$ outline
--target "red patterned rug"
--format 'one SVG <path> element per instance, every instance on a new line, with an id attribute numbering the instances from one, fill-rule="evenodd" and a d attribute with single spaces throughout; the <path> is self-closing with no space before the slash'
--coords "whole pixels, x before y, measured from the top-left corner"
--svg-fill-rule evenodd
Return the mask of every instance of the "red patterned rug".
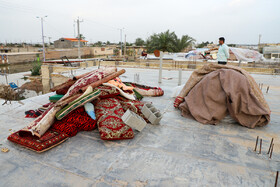
<path id="1" fill-rule="evenodd" d="M 64 142 L 69 137 L 67 134 L 63 133 L 51 128 L 40 138 L 36 137 L 38 136 L 33 136 L 29 133 L 27 133 L 21 132 L 21 135 L 19 135 L 19 131 L 12 134 L 7 138 L 8 140 L 23 146 L 26 148 L 30 149 L 39 153 L 46 151 Z"/>
<path id="2" fill-rule="evenodd" d="M 52 128 L 64 133 L 65 133 L 71 137 L 76 135 L 79 131 L 90 131 L 95 129 L 96 127 L 96 120 L 93 120 L 86 112 L 84 108 L 84 106 L 83 106 L 74 110 L 60 120 L 55 121 L 53 125 L 52 124 Z"/>
<path id="3" fill-rule="evenodd" d="M 102 99 L 97 102 L 95 106 L 95 112 L 96 114 L 98 127 L 101 138 L 101 139 L 106 140 L 111 140 L 130 139 L 134 137 L 134 135 L 133 130 L 122 121 L 121 117 L 124 113 L 124 111 L 118 99 L 114 98 L 105 98 L 107 99 Z"/>

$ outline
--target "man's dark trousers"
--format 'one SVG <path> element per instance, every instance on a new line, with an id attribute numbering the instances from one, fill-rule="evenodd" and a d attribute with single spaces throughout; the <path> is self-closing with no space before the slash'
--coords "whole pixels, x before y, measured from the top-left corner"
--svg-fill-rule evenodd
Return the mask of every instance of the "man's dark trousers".
<path id="1" fill-rule="evenodd" d="M 218 61 L 218 64 L 226 65 L 227 63 L 228 62 L 222 61 Z"/>

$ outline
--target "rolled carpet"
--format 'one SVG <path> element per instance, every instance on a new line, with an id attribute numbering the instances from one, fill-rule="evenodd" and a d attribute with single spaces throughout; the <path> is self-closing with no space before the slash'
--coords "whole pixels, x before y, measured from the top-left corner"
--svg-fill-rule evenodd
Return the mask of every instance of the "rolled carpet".
<path id="1" fill-rule="evenodd" d="M 92 92 L 74 101 L 70 103 L 65 107 L 56 113 L 56 118 L 57 120 L 61 120 L 64 117 L 69 113 L 79 107 L 82 106 L 88 102 L 90 102 L 98 97 L 101 92 L 99 91 L 101 90 L 96 90 Z"/>

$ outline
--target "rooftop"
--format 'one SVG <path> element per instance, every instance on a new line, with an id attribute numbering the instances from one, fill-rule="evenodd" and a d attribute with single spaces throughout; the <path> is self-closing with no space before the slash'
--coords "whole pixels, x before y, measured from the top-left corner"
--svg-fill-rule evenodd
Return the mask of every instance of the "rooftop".
<path id="1" fill-rule="evenodd" d="M 151 101 L 164 114 L 160 125 L 147 125 L 141 133 L 135 133 L 135 139 L 116 141 L 104 141 L 100 139 L 98 131 L 81 132 L 76 136 L 69 139 L 62 144 L 44 153 L 38 154 L 7 141 L 7 137 L 12 131 L 21 129 L 33 120 L 24 118 L 24 111 L 37 108 L 48 102 L 48 98 L 52 93 L 23 100 L 21 104 L 13 101 L 11 105 L 0 105 L 0 148 L 6 147 L 11 150 L 7 153 L 0 152 L 0 162 L 1 168 L 0 177 L 1 185 L 6 186 L 52 186 L 199 186 L 274 186 L 276 171 L 280 169 L 280 146 L 279 142 L 280 130 L 280 114 L 279 110 L 280 104 L 280 76 L 252 74 L 257 83 L 263 83 L 263 93 L 272 111 L 270 124 L 264 127 L 252 129 L 245 128 L 235 123 L 228 117 L 217 126 L 201 124 L 193 120 L 181 117 L 179 111 L 173 108 L 172 92 L 178 83 L 178 71 L 163 70 L 163 78 L 173 78 L 169 79 L 163 79 L 160 85 L 165 91 L 165 95 L 161 97 L 145 97 L 143 101 Z M 158 86 L 158 70 L 126 68 L 127 72 L 120 77 L 124 81 L 134 81 L 134 73 L 140 73 L 140 83 L 153 86 Z M 261 155 L 254 152 L 255 141 L 257 136 L 263 139 L 263 150 Z M 269 159 L 266 153 L 272 136 L 275 143 L 272 159 Z M 183 71 L 183 84 L 189 77 L 192 71 Z M 265 93 L 267 85 L 271 86 L 269 92 Z"/>
<path id="2" fill-rule="evenodd" d="M 68 40 L 74 42 L 78 42 L 78 39 L 76 38 L 65 38 L 63 39 Z M 84 42 L 89 42 L 87 41 L 82 39 L 79 41 Z"/>

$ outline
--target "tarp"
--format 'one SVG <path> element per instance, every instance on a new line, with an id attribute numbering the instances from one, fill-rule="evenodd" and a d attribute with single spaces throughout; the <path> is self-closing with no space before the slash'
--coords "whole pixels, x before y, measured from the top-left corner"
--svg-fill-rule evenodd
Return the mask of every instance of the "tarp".
<path id="1" fill-rule="evenodd" d="M 178 59 L 180 60 L 185 59 L 185 55 L 188 53 L 164 53 L 163 58 L 165 60 L 174 60 Z M 155 55 L 153 54 L 148 54 L 147 57 L 147 59 L 151 60 L 155 60 L 160 58 L 159 57 L 155 57 Z M 143 59 L 145 57 L 139 57 Z"/>
<path id="2" fill-rule="evenodd" d="M 264 56 L 262 56 L 264 55 L 258 52 L 258 51 L 247 49 L 237 48 L 231 47 L 229 48 L 239 61 L 254 62 L 254 61 L 256 62 L 260 61 L 265 60 Z"/>
<path id="3" fill-rule="evenodd" d="M 201 69 L 195 70 L 179 94 L 178 97 L 184 98 L 179 106 L 183 116 L 193 118 L 202 123 L 217 124 L 222 119 L 223 119 L 228 112 L 232 117 L 242 125 L 251 128 L 258 126 L 263 126 L 268 124 L 270 120 L 270 109 L 260 89 L 255 81 L 249 73 L 242 69 L 234 66 L 228 66 L 213 64 L 206 64 Z"/>
<path id="4" fill-rule="evenodd" d="M 256 62 L 265 60 L 264 55 L 258 52 L 258 51 L 247 49 L 237 48 L 229 47 L 230 50 L 235 56 L 238 61 L 249 62 Z M 204 53 L 210 49 L 206 48 L 197 48 L 197 49 L 190 51 L 187 53 L 164 53 L 163 59 L 166 60 L 184 61 L 186 60 L 203 59 L 203 56 L 201 55 L 205 55 Z M 155 60 L 160 58 L 158 57 L 156 57 L 152 54 L 148 54 L 147 57 L 148 60 Z M 145 57 L 141 57 L 139 58 L 143 58 Z"/>
<path id="5" fill-rule="evenodd" d="M 263 54 L 259 53 L 260 52 L 254 50 L 246 49 L 239 48 L 229 47 L 230 50 L 235 56 L 238 61 L 251 62 L 256 62 L 260 61 L 265 60 Z M 207 48 L 198 48 L 198 49 L 191 51 L 185 55 L 186 59 L 191 59 L 196 57 L 197 58 L 203 58 L 203 57 L 199 55 L 202 54 L 204 55 L 204 52 L 208 50 Z"/>

